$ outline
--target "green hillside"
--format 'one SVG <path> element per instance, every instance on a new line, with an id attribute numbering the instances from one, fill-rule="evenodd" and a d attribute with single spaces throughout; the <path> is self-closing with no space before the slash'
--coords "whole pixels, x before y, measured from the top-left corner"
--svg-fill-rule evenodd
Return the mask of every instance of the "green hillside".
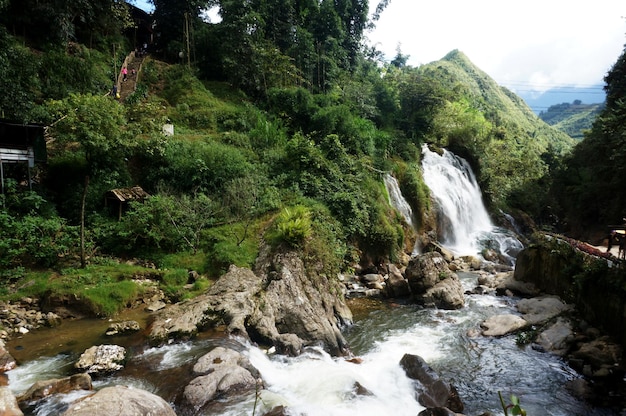
<path id="1" fill-rule="evenodd" d="M 367 2 L 282 2 L 274 8 L 265 3 L 220 2 L 222 21 L 213 25 L 201 20 L 201 1 L 155 1 L 157 43 L 149 45 L 147 58 L 131 59 L 141 27 L 134 8 L 114 0 L 98 4 L 60 0 L 55 14 L 35 0 L 0 2 L 0 87 L 0 112 L 4 118 L 45 126 L 48 160 L 30 172 L 21 164 L 5 165 L 5 184 L 0 215 L 0 278 L 15 279 L 31 269 L 68 270 L 117 258 L 142 258 L 173 271 L 164 281 L 173 296 L 183 296 L 187 264 L 208 276 L 218 276 L 231 264 L 252 266 L 263 241 L 302 250 L 312 271 L 332 275 L 341 270 L 398 259 L 402 251 L 410 250 L 417 235 L 427 238 L 432 228 L 428 193 L 421 176 L 421 146 L 446 147 L 471 161 L 490 209 L 517 213 L 552 228 L 556 207 L 551 198 L 552 174 L 575 143 L 569 136 L 540 120 L 516 95 L 498 85 L 458 50 L 441 60 L 418 68 L 408 66 L 400 53 L 391 63 L 380 62 L 377 52 L 364 47 Z M 381 176 L 392 171 L 417 216 L 417 231 L 408 227 L 388 202 Z M 107 192 L 139 185 L 151 196 L 143 202 L 126 203 L 121 211 L 104 204 Z M 122 66 L 131 63 L 141 70 L 119 88 L 137 87 L 118 100 L 109 94 Z M 182 29 L 191 15 L 193 32 L 184 46 Z M 54 38 L 45 35 L 44 26 L 57 28 Z M 173 126 L 173 135 L 164 134 L 163 125 Z"/>
<path id="2" fill-rule="evenodd" d="M 547 123 L 577 140 L 582 140 L 584 136 L 584 131 L 590 130 L 596 118 L 604 108 L 604 104 L 584 104 L 578 100 L 573 101 L 575 102 L 552 105 L 545 111 L 540 112 L 539 117 Z"/>
<path id="3" fill-rule="evenodd" d="M 538 118 L 520 98 L 507 89 L 498 85 L 494 80 L 474 65 L 462 52 L 455 50 L 439 61 L 420 67 L 418 71 L 425 78 L 432 79 L 449 93 L 442 110 L 435 118 L 436 135 L 433 139 L 442 146 L 448 147 L 472 161 L 488 201 L 498 204 L 505 202 L 510 206 L 538 213 L 540 203 L 535 196 L 539 190 L 534 187 L 550 170 L 549 159 L 562 155 L 571 149 L 574 143 L 568 135 L 553 128 Z"/>

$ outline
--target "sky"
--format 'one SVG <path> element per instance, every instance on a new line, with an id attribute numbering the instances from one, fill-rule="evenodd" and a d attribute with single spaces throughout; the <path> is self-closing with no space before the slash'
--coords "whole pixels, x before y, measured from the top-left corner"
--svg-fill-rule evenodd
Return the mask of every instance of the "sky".
<path id="1" fill-rule="evenodd" d="M 438 60 L 454 49 L 460 50 L 478 67 L 500 84 L 514 91 L 536 89 L 540 91 L 554 87 L 567 86 L 588 87 L 603 83 L 603 78 L 622 53 L 626 42 L 626 3 L 622 0 L 600 0 L 585 2 L 574 2 L 570 0 L 529 0 L 519 1 L 487 0 L 391 0 L 372 32 L 367 34 L 371 45 L 375 45 L 389 59 L 395 57 L 398 45 L 403 55 L 409 55 L 408 65 L 416 66 Z M 379 0 L 370 0 L 370 11 L 374 10 Z"/>
<path id="2" fill-rule="evenodd" d="M 605 75 L 621 54 L 626 43 L 626 2 L 622 0 L 602 0 L 574 2 L 570 0 L 527 0 L 521 1 L 485 0 L 390 0 L 374 30 L 366 34 L 368 43 L 384 53 L 386 60 L 394 59 L 398 46 L 403 54 L 409 56 L 408 65 L 417 66 L 441 59 L 450 51 L 458 49 L 499 84 L 527 98 L 531 90 L 540 92 L 557 87 L 575 87 L 587 89 L 588 94 L 599 91 Z M 138 6 L 150 11 L 153 6 L 146 0 L 135 0 Z M 374 11 L 379 0 L 370 0 L 369 11 Z"/>

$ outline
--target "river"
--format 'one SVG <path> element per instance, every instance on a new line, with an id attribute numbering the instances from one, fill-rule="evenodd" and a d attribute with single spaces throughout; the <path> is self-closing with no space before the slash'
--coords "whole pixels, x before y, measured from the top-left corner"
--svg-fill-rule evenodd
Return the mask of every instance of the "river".
<path id="1" fill-rule="evenodd" d="M 116 338 L 108 341 L 128 346 L 130 357 L 124 369 L 114 375 L 93 381 L 95 389 L 117 384 L 141 388 L 159 395 L 175 405 L 182 386 L 190 381 L 192 364 L 202 355 L 217 346 L 227 346 L 244 352 L 262 375 L 267 390 L 262 393 L 263 402 L 257 405 L 257 414 L 274 404 L 287 403 L 292 415 L 326 416 L 373 415 L 416 416 L 423 408 L 415 398 L 413 382 L 406 377 L 398 362 L 405 353 L 422 356 L 445 380 L 456 386 L 466 407 L 464 414 L 475 415 L 488 411 L 502 415 L 497 391 L 518 396 L 529 415 L 615 415 L 610 409 L 595 408 L 575 398 L 567 388 L 578 377 L 559 357 L 537 351 L 530 346 L 518 346 L 514 335 L 498 338 L 477 335 L 480 323 L 490 315 L 504 313 L 515 313 L 516 298 L 496 296 L 492 294 L 467 294 L 465 308 L 451 311 L 423 308 L 415 305 L 363 299 L 349 301 L 354 309 L 361 308 L 355 315 L 355 323 L 344 331 L 353 353 L 362 359 L 362 363 L 355 364 L 344 359 L 331 357 L 319 348 L 309 348 L 303 355 L 293 358 L 269 354 L 240 340 L 225 338 L 217 333 L 205 334 L 196 340 L 153 348 L 140 344 L 133 338 Z M 72 373 L 80 351 L 59 344 L 57 353 L 27 359 L 16 369 L 9 372 L 9 385 L 15 393 L 23 393 L 35 380 L 61 377 Z M 49 416 L 58 415 L 70 402 L 86 392 L 76 392 L 50 398 L 25 411 L 26 415 Z M 215 408 L 194 414 L 198 416 L 237 415 L 252 415 L 256 395 L 252 394 L 235 403 L 223 403 Z M 21 342 L 11 342 L 10 348 L 25 344 L 34 346 L 55 330 L 43 329 L 24 336 Z M 471 290 L 476 284 L 476 275 L 472 273 L 459 273 L 464 289 Z M 357 395 L 354 391 L 356 381 L 373 395 Z M 63 323 L 69 328 L 75 327 L 78 323 Z"/>
<path id="2" fill-rule="evenodd" d="M 480 336 L 480 323 L 493 314 L 516 313 L 517 298 L 484 294 L 469 294 L 477 284 L 477 274 L 460 271 L 459 276 L 467 292 L 465 308 L 450 311 L 425 308 L 393 300 L 359 299 L 348 300 L 355 317 L 354 324 L 343 331 L 352 352 L 363 361 L 359 364 L 331 357 L 319 348 L 310 347 L 299 357 L 288 357 L 270 354 L 242 340 L 228 338 L 217 332 L 208 332 L 189 342 L 176 343 L 156 348 L 146 346 L 141 333 L 128 337 L 103 338 L 107 321 L 64 322 L 61 328 L 37 330 L 11 341 L 7 347 L 20 363 L 17 369 L 8 372 L 9 386 L 16 394 L 22 393 L 36 380 L 55 378 L 71 374 L 80 353 L 90 345 L 113 343 L 127 347 L 130 356 L 124 369 L 113 375 L 93 381 L 96 389 L 115 384 L 141 388 L 159 395 L 176 407 L 182 388 L 190 381 L 193 362 L 216 346 L 228 346 L 244 353 L 261 373 L 265 388 L 234 402 L 220 402 L 210 409 L 184 414 L 190 416 L 259 415 L 277 404 L 286 404 L 290 415 L 324 416 L 373 415 L 416 416 L 423 408 L 416 400 L 413 381 L 406 377 L 398 362 L 404 354 L 420 355 L 444 379 L 456 387 L 465 405 L 465 415 L 477 415 L 489 411 L 496 415 L 503 414 L 497 393 L 517 395 L 529 415 L 614 415 L 615 411 L 588 405 L 570 394 L 569 386 L 580 377 L 559 357 L 535 350 L 532 346 L 517 346 L 515 335 L 496 338 Z M 460 159 L 445 153 L 441 156 L 424 149 L 424 172 L 426 183 L 438 198 L 440 193 L 454 194 L 450 202 L 437 199 L 448 226 L 442 238 L 444 244 L 457 254 L 467 252 L 477 255 L 484 246 L 495 247 L 513 263 L 521 244 L 513 235 L 492 225 L 483 205 L 470 168 Z M 49 416 L 61 414 L 70 402 L 87 392 L 53 396 L 24 411 L 26 415 Z M 356 394 L 354 387 L 357 382 L 372 394 Z M 148 316 L 137 311 L 136 319 L 144 324 Z M 401 194 L 393 197 L 400 201 Z"/>

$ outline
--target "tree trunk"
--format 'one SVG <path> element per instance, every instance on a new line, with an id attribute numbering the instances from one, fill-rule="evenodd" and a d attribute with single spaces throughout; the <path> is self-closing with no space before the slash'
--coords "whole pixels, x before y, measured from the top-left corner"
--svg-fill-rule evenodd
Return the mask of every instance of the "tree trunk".
<path id="1" fill-rule="evenodd" d="M 89 176 L 85 176 L 85 182 L 81 205 L 81 214 L 80 237 L 80 248 L 81 268 L 86 268 L 85 249 L 85 204 L 86 198 L 89 182 Z"/>

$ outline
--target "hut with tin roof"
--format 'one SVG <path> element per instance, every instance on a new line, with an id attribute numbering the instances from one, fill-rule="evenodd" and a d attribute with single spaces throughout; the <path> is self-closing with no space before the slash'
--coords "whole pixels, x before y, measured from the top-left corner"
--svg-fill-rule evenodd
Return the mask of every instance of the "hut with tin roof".
<path id="1" fill-rule="evenodd" d="M 105 206 L 110 207 L 116 212 L 119 220 L 121 219 L 123 212 L 131 201 L 137 201 L 142 202 L 151 196 L 139 186 L 132 186 L 134 187 L 112 189 L 105 194 Z"/>

